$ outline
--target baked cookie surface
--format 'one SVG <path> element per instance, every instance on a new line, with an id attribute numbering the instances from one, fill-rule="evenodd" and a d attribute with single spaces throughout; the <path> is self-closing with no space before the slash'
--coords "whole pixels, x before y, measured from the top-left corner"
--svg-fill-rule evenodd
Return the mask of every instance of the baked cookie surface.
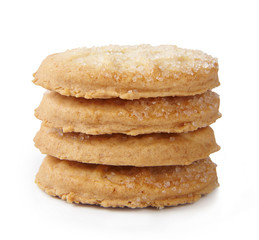
<path id="1" fill-rule="evenodd" d="M 71 160 L 86 163 L 92 163 L 110 165 L 120 165 L 137 166 L 141 167 L 146 166 L 186 165 L 188 165 L 197 160 L 205 158 L 214 152 L 219 150 L 219 147 L 216 143 L 213 130 L 210 127 L 202 128 L 192 132 L 177 134 L 152 134 L 133 136 L 128 136 L 123 134 L 101 135 L 88 135 L 80 133 L 63 133 L 62 130 L 50 128 L 46 126 L 42 125 L 40 130 L 36 135 L 34 139 L 35 145 L 43 154 L 47 154 L 62 159 Z"/>
<path id="2" fill-rule="evenodd" d="M 200 94 L 219 85 L 218 76 L 218 64 L 216 59 L 198 50 L 192 50 L 184 49 L 169 45 L 155 46 L 146 45 L 130 46 L 122 46 L 111 45 L 102 47 L 81 48 L 70 50 L 60 53 L 50 55 L 44 60 L 37 71 L 34 75 L 34 83 L 50 90 L 58 92 L 63 95 L 69 96 L 82 97 L 89 99 L 96 98 L 113 98 L 118 97 L 124 99 L 135 99 L 152 97 L 175 96 L 186 96 Z"/>
<path id="3" fill-rule="evenodd" d="M 44 159 L 35 180 L 39 187 L 50 195 L 59 197 L 71 203 L 96 204 L 105 207 L 120 207 L 141 208 L 150 206 L 160 208 L 182 204 L 195 202 L 204 194 L 208 193 L 218 186 L 216 170 L 216 166 L 209 158 L 197 161 L 187 166 L 146 167 L 139 168 L 137 167 L 124 167 L 90 164 L 85 164 L 71 161 L 61 160 L 48 156 Z"/>
<path id="4" fill-rule="evenodd" d="M 42 120 L 45 125 L 55 128 L 60 128 L 65 132 L 78 132 L 95 135 L 101 134 L 122 133 L 129 135 L 135 135 L 161 132 L 172 133 L 178 133 L 182 132 L 193 131 L 199 128 L 208 126 L 217 120 L 221 116 L 219 112 L 219 97 L 215 92 L 208 91 L 200 95 L 185 97 L 173 97 L 151 98 L 135 100 L 109 99 L 104 100 L 100 99 L 90 99 L 67 97 L 54 92 L 47 92 L 43 97 L 42 101 L 39 106 L 35 111 L 35 115 L 38 119 Z"/>

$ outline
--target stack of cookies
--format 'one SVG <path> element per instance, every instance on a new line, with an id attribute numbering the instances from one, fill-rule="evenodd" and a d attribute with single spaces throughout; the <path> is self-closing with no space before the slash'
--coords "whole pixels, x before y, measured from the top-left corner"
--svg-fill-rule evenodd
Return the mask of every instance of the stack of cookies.
<path id="1" fill-rule="evenodd" d="M 210 154 L 219 150 L 213 131 L 209 126 L 219 118 L 219 96 L 210 90 L 219 85 L 217 59 L 197 50 L 182 49 L 175 46 L 152 46 L 148 45 L 128 46 L 117 46 L 111 45 L 103 47 L 81 48 L 47 56 L 34 75 L 34 83 L 50 90 L 45 93 L 39 107 L 35 111 L 35 116 L 42 121 L 41 129 L 34 138 L 35 145 L 42 153 L 47 154 L 36 177 L 37 185 L 50 195 L 57 196 L 69 202 L 100 205 L 104 207 L 121 207 L 140 208 L 150 206 L 159 208 L 193 202 L 199 199 L 203 195 L 209 193 L 218 186 L 216 166 L 209 158 Z"/>

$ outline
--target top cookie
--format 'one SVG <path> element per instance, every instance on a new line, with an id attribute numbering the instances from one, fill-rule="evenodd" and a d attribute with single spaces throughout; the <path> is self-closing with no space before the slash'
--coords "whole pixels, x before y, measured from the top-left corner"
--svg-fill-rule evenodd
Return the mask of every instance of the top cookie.
<path id="1" fill-rule="evenodd" d="M 48 56 L 42 63 L 37 71 L 34 75 L 34 83 L 47 89 L 55 91 L 63 95 L 69 96 L 82 97 L 89 99 L 96 98 L 111 98 L 118 97 L 124 99 L 135 99 L 152 97 L 175 96 L 189 96 L 202 93 L 219 85 L 218 76 L 218 64 L 216 59 L 198 50 L 190 50 L 168 45 L 156 46 L 147 45 L 125 46 L 109 45 L 109 46 L 86 48 L 80 48 L 66 51 Z"/>

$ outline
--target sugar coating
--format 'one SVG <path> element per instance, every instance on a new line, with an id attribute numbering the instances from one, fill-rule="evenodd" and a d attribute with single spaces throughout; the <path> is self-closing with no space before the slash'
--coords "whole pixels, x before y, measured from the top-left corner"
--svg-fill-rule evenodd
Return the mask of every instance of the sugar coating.
<path id="1" fill-rule="evenodd" d="M 104 170 L 103 177 L 108 179 L 112 183 L 120 185 L 124 185 L 128 188 L 133 188 L 135 184 L 146 185 L 167 191 L 176 191 L 181 189 L 188 188 L 195 185 L 198 186 L 211 180 L 211 178 L 215 172 L 216 165 L 212 162 L 211 162 L 210 158 L 206 158 L 206 159 L 193 162 L 191 165 L 183 166 L 174 166 L 152 167 L 144 167 L 140 168 L 132 167 L 107 166 L 103 167 L 99 166 L 99 168 Z"/>
<path id="2" fill-rule="evenodd" d="M 153 46 L 149 45 L 123 46 L 112 45 L 100 47 L 82 48 L 68 50 L 64 52 L 50 55 L 43 61 L 38 70 L 34 75 L 34 83 L 50 90 L 58 92 L 63 95 L 69 96 L 82 97 L 89 99 L 98 98 L 109 98 L 136 99 L 153 97 L 174 96 L 190 96 L 203 93 L 219 85 L 218 76 L 218 64 L 217 59 L 201 51 L 185 49 L 170 45 Z"/>
<path id="3" fill-rule="evenodd" d="M 218 102 L 219 97 L 216 93 L 211 91 L 207 91 L 206 94 L 201 95 L 197 95 L 190 97 L 174 97 L 176 98 L 169 97 L 146 99 L 142 99 L 131 101 L 128 107 L 128 111 L 130 115 L 136 118 L 136 120 L 141 121 L 146 118 L 146 119 L 153 118 L 162 118 L 167 119 L 171 115 L 181 116 L 185 115 L 185 116 L 189 117 L 196 114 L 205 114 L 204 110 L 209 108 L 212 112 L 219 107 L 219 100 Z M 123 113 L 119 111 L 118 115 L 123 115 Z M 195 126 L 195 122 L 191 123 Z M 115 100 L 118 102 L 121 100 Z"/>
<path id="4" fill-rule="evenodd" d="M 167 45 L 155 46 L 147 45 L 127 46 L 109 45 L 109 46 L 86 48 L 80 48 L 66 51 L 62 54 L 69 59 L 84 66 L 86 65 L 90 67 L 96 68 L 102 72 L 106 71 L 107 66 L 109 66 L 109 71 L 117 73 L 112 76 L 108 73 L 106 73 L 106 77 L 117 79 L 124 71 L 137 73 L 132 80 L 136 81 L 143 78 L 143 76 L 147 76 L 152 75 L 156 68 L 162 73 L 154 79 L 146 77 L 146 81 L 163 81 L 164 78 L 169 78 L 173 71 L 174 79 L 179 77 L 179 72 L 192 75 L 196 72 L 201 71 L 208 74 L 210 69 L 217 67 L 218 62 L 217 59 L 199 50 L 192 50 L 180 48 L 174 45 Z"/>

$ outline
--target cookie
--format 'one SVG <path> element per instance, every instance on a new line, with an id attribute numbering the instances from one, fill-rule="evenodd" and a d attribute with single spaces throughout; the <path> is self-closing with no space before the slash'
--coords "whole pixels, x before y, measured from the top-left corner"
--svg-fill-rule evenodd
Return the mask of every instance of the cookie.
<path id="1" fill-rule="evenodd" d="M 168 133 L 173 132 L 177 133 L 191 131 L 207 126 L 216 121 L 220 116 L 218 111 L 219 105 L 219 97 L 215 92 L 208 91 L 200 95 L 185 97 L 174 97 L 152 98 L 133 100 L 111 99 L 90 99 L 67 97 L 54 92 L 49 92 L 45 94 L 40 105 L 35 111 L 35 116 L 39 119 L 43 121 L 45 125 L 54 128 L 61 128 L 65 132 L 78 132 L 95 135 L 101 134 L 122 133 L 129 135 L 133 135 L 153 133 L 164 132 Z"/>
<path id="2" fill-rule="evenodd" d="M 190 165 L 184 166 L 148 167 L 123 167 L 93 164 L 88 164 L 62 160 L 53 157 L 47 156 L 44 160 L 36 177 L 36 182 L 40 188 L 50 195 L 59 197 L 71 203 L 96 204 L 105 207 L 120 207 L 141 208 L 150 206 L 160 208 L 182 204 L 195 202 L 204 194 L 209 193 L 218 186 L 216 170 L 216 166 L 209 158 L 196 161 Z"/>
<path id="3" fill-rule="evenodd" d="M 60 53 L 50 55 L 44 60 L 35 74 L 33 82 L 47 89 L 58 92 L 63 95 L 69 96 L 82 97 L 89 99 L 96 98 L 113 98 L 118 97 L 124 99 L 133 99 L 168 96 L 189 96 L 203 93 L 219 85 L 218 74 L 218 63 L 216 59 L 198 50 L 190 50 L 168 45 L 158 46 L 143 45 L 133 46 L 122 46 L 110 45 L 102 47 L 81 48 L 70 50 Z"/>
<path id="4" fill-rule="evenodd" d="M 160 134 L 162 133 L 133 136 L 129 136 L 121 134 L 103 135 L 88 135 L 80 133 L 64 133 L 60 130 L 42 125 L 40 130 L 36 135 L 34 139 L 35 145 L 43 154 L 47 154 L 58 158 L 87 163 L 94 163 L 99 164 L 114 165 L 149 166 L 178 165 L 186 165 L 190 164 L 194 161 L 205 158 L 214 152 L 219 150 L 219 147 L 216 143 L 213 130 L 209 127 L 203 128 L 192 132 L 177 134 Z"/>

